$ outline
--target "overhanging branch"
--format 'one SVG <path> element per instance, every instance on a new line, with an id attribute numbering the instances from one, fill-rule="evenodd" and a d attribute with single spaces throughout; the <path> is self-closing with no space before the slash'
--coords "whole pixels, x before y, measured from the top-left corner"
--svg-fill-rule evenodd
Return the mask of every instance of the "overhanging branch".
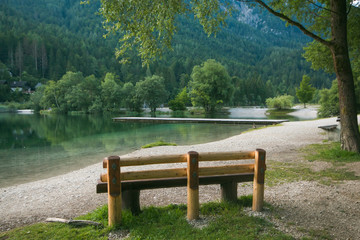
<path id="1" fill-rule="evenodd" d="M 260 0 L 254 0 L 250 1 L 253 2 L 257 3 L 264 8 L 269 12 L 274 15 L 284 20 L 290 24 L 300 29 L 304 34 L 325 45 L 329 47 L 332 45 L 332 42 L 324 39 L 310 31 L 300 23 L 296 21 L 293 20 L 284 14 L 276 11 L 269 6 L 264 2 Z M 238 2 L 242 2 L 241 0 L 237 0 Z"/>

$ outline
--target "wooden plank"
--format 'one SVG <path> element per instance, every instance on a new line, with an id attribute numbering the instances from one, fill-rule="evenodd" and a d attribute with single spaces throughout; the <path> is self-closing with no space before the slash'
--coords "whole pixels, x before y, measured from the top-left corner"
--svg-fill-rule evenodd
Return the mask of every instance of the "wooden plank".
<path id="1" fill-rule="evenodd" d="M 289 120 L 281 120 L 259 119 L 218 119 L 196 118 L 164 118 L 144 117 L 117 117 L 112 119 L 114 120 L 112 121 L 125 122 L 134 122 L 157 123 L 205 123 L 228 124 L 236 124 L 267 125 L 279 124 L 283 122 L 287 122 Z"/>
<path id="2" fill-rule="evenodd" d="M 166 164 L 186 162 L 186 154 L 174 154 L 172 155 L 151 156 L 147 157 L 122 157 L 120 163 L 120 167 L 129 166 L 138 166 L 142 165 L 161 164 Z M 216 161 L 235 160 L 239 160 L 254 159 L 255 155 L 255 151 L 234 151 L 230 152 L 205 152 L 199 153 L 199 161 Z M 103 167 L 106 168 L 107 166 L 107 157 L 103 161 Z"/>
<path id="3" fill-rule="evenodd" d="M 225 166 L 207 167 L 203 167 L 199 169 L 199 172 L 200 176 L 206 176 L 217 175 L 230 174 L 249 173 L 255 172 L 254 171 L 254 164 L 241 164 L 239 165 L 229 165 Z"/>
<path id="4" fill-rule="evenodd" d="M 338 125 L 336 124 L 332 125 L 328 125 L 320 126 L 317 127 L 320 128 L 324 130 L 331 131 L 337 128 Z"/>
<path id="5" fill-rule="evenodd" d="M 129 172 L 125 172 L 121 174 L 121 179 L 122 181 L 131 180 L 152 179 L 162 178 L 183 177 L 187 176 L 187 172 L 186 168 L 178 168 L 174 169 L 170 169 L 152 170 L 143 171 Z"/>
<path id="6" fill-rule="evenodd" d="M 199 153 L 199 161 L 218 161 L 235 160 L 239 160 L 254 159 L 255 157 L 255 151 L 233 151 L 229 152 L 203 152 Z"/>
<path id="7" fill-rule="evenodd" d="M 138 180 L 124 181 L 121 183 L 122 191 L 131 190 L 138 190 L 153 189 L 164 188 L 179 187 L 183 187 L 187 186 L 187 177 L 182 177 L 180 178 L 157 179 L 145 180 Z M 210 185 L 226 183 L 231 181 L 239 183 L 242 182 L 249 182 L 253 181 L 254 175 L 253 173 L 247 173 L 243 174 L 234 174 L 214 176 L 199 176 L 199 185 Z M 96 193 L 107 193 L 107 182 L 98 182 L 96 186 Z"/>

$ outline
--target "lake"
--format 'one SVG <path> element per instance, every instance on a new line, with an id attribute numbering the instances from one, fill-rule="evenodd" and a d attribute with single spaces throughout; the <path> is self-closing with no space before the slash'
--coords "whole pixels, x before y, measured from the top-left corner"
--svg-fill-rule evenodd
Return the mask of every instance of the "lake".
<path id="1" fill-rule="evenodd" d="M 145 144 L 161 140 L 179 145 L 188 145 L 209 142 L 223 139 L 239 134 L 253 126 L 247 125 L 196 124 L 167 124 L 127 123 L 113 122 L 112 118 L 120 115 L 78 115 L 74 116 L 64 115 L 45 115 L 0 113 L 0 187 L 4 187 L 50 177 L 76 170 L 102 161 L 104 157 L 112 155 L 122 155 L 141 148 Z M 229 114 L 214 117 L 235 118 L 268 118 L 264 109 L 248 108 L 229 109 Z M 298 116 L 294 120 L 302 120 Z"/>

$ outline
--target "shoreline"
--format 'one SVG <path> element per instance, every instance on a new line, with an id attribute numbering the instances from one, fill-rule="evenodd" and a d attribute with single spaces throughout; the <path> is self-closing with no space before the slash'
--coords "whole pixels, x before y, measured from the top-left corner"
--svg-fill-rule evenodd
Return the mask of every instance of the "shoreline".
<path id="1" fill-rule="evenodd" d="M 82 169 L 61 175 L 45 179 L 8 187 L 0 188 L 0 231 L 5 231 L 20 226 L 42 221 L 49 217 L 72 218 L 86 213 L 93 210 L 98 207 L 107 203 L 107 194 L 96 194 L 95 189 L 99 176 L 103 172 L 101 158 L 98 163 Z M 320 143 L 328 137 L 318 126 L 332 124 L 336 124 L 336 118 L 325 119 L 294 122 L 287 122 L 283 124 L 247 132 L 219 141 L 201 144 L 184 146 L 164 146 L 153 148 L 137 150 L 125 156 L 143 156 L 167 154 L 167 153 L 180 154 L 190 151 L 206 152 L 227 151 L 237 151 L 254 150 L 261 147 L 267 151 L 267 159 L 272 159 L 276 158 L 310 144 L 316 143 Z M 173 189 L 167 189 L 162 191 L 145 191 L 141 198 L 142 206 L 158 204 L 176 203 L 183 203 L 185 199 L 168 199 L 167 194 Z M 200 201 L 203 202 L 217 199 L 219 196 L 212 191 L 218 191 L 217 186 L 213 186 L 205 188 L 205 192 Z"/>

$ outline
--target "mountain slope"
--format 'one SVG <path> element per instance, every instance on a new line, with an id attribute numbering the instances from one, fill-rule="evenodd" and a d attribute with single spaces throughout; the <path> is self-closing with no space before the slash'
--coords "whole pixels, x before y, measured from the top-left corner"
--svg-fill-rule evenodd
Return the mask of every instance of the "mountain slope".
<path id="1" fill-rule="evenodd" d="M 57 80 L 67 71 L 80 71 L 87 75 L 93 74 L 98 77 L 103 77 L 106 72 L 113 72 L 120 76 L 122 82 L 136 82 L 142 79 L 146 74 L 146 68 L 142 68 L 135 51 L 131 57 L 132 63 L 128 65 L 120 65 L 114 56 L 114 50 L 118 43 L 115 35 L 104 40 L 104 30 L 101 23 L 102 19 L 96 12 L 100 3 L 96 1 L 89 5 L 80 5 L 78 1 L 64 0 L 0 0 L 0 59 L 14 75 L 20 77 L 24 71 L 37 78 L 41 78 Z M 167 82 L 167 89 L 171 92 L 171 96 L 175 95 L 179 89 L 185 85 L 194 66 L 210 58 L 215 59 L 225 65 L 231 75 L 250 82 L 254 79 L 259 79 L 264 86 L 267 81 L 271 82 L 275 89 L 271 95 L 278 93 L 292 93 L 301 80 L 304 73 L 313 78 L 313 84 L 317 87 L 330 86 L 329 76 L 320 72 L 314 72 L 301 56 L 303 45 L 310 40 L 294 28 L 285 26 L 282 21 L 258 9 L 252 9 L 243 4 L 236 3 L 235 8 L 237 9 L 227 21 L 227 25 L 214 37 L 209 38 L 203 31 L 201 26 L 190 16 L 178 18 L 178 31 L 174 38 L 173 45 L 173 51 L 166 52 L 163 57 L 150 65 L 150 73 L 163 75 Z"/>

